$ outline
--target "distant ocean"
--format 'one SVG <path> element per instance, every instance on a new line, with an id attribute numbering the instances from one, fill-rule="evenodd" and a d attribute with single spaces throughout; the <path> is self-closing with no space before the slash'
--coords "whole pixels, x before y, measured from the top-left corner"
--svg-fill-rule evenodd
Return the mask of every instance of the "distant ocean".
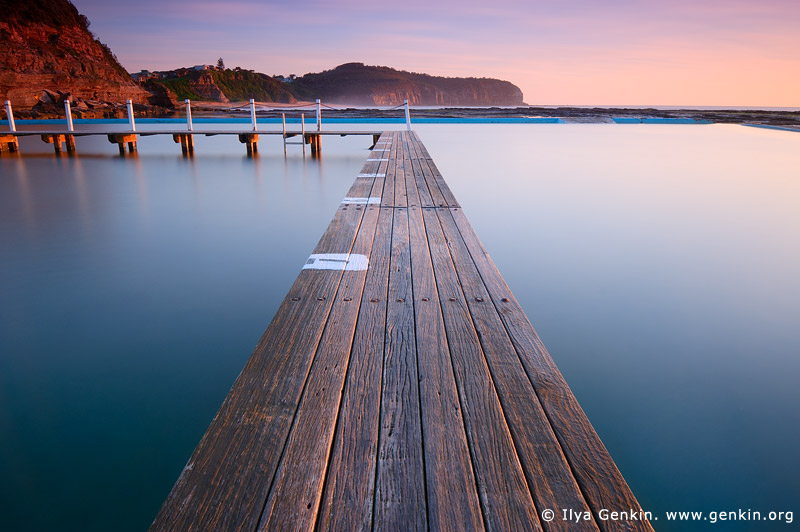
<path id="1" fill-rule="evenodd" d="M 476 109 L 516 109 L 526 107 L 550 109 L 565 108 L 588 109 L 652 109 L 669 111 L 670 110 L 686 110 L 701 111 L 705 110 L 718 111 L 724 110 L 747 111 L 800 112 L 800 107 L 779 107 L 757 106 L 729 106 L 663 105 L 574 105 L 567 104 L 560 105 L 529 104 L 525 105 L 496 106 L 471 106 L 467 108 Z M 370 106 L 327 104 L 331 107 L 340 108 L 367 109 L 385 108 L 389 106 Z M 457 106 L 422 106 L 414 105 L 411 109 L 424 109 L 431 110 L 449 108 L 466 108 Z"/>
<path id="2" fill-rule="evenodd" d="M 620 109 L 646 109 L 669 110 L 693 110 L 697 111 L 708 110 L 718 111 L 723 110 L 752 111 L 799 112 L 800 107 L 774 107 L 752 106 L 667 106 L 655 105 L 651 106 L 639 105 L 629 105 L 625 106 L 619 105 L 597 105 L 591 106 L 583 105 L 561 106 L 546 106 L 539 106 L 539 107 L 550 108 L 566 107 L 583 108 L 597 108 Z"/>

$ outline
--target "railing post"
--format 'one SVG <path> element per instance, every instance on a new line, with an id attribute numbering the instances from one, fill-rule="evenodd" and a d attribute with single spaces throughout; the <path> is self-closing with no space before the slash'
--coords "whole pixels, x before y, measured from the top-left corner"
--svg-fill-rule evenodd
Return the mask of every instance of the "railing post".
<path id="1" fill-rule="evenodd" d="M 282 134 L 284 149 L 284 153 L 285 157 L 287 155 L 286 138 L 286 120 L 285 113 L 282 113 L 282 126 L 283 136 Z"/>
<path id="2" fill-rule="evenodd" d="M 69 100 L 65 100 L 64 104 L 65 106 L 65 112 L 67 123 L 67 128 L 69 132 L 74 132 L 74 127 L 73 122 L 71 114 L 71 106 Z"/>
<path id="3" fill-rule="evenodd" d="M 185 99 L 187 118 L 187 125 L 188 131 L 192 131 L 193 127 L 191 111 L 190 99 Z"/>
<path id="4" fill-rule="evenodd" d="M 127 109 L 130 127 L 132 131 L 136 131 L 132 100 L 128 99 L 127 102 Z"/>
<path id="5" fill-rule="evenodd" d="M 407 129 L 409 131 L 411 131 L 411 123 L 409 107 L 408 100 L 406 100 L 408 99 L 404 100 L 405 114 Z"/>
<path id="6" fill-rule="evenodd" d="M 256 115 L 255 104 L 254 99 L 250 99 L 249 102 L 250 102 L 251 118 L 251 122 L 253 127 L 253 131 L 257 131 L 257 124 Z"/>
<path id="7" fill-rule="evenodd" d="M 16 128 L 11 103 L 9 100 L 5 100 L 5 107 L 7 115 L 8 123 L 10 131 L 15 132 Z"/>
<path id="8" fill-rule="evenodd" d="M 305 140 L 306 135 L 305 134 L 305 128 L 304 113 L 301 113 L 301 124 L 302 138 L 301 142 L 304 158 L 306 153 Z"/>
<path id="9" fill-rule="evenodd" d="M 320 99 L 316 99 L 316 117 L 317 131 L 321 131 L 321 101 Z"/>

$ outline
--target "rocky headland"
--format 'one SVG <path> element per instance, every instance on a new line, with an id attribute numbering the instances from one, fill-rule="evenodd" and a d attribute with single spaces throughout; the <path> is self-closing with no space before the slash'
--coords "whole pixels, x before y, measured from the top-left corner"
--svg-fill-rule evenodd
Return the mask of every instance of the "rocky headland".
<path id="1" fill-rule="evenodd" d="M 112 102 L 123 102 L 129 98 L 138 105 L 149 105 L 152 94 L 134 82 L 114 56 L 110 49 L 91 34 L 88 21 L 68 0 L 39 0 L 35 2 L 3 2 L 3 17 L 0 21 L 0 100 L 10 100 L 21 117 L 47 115 L 51 109 L 60 106 L 63 115 L 63 101 L 67 99 L 75 103 L 76 116 L 114 116 L 118 114 Z"/>
<path id="2" fill-rule="evenodd" d="M 515 85 L 507 81 L 490 78 L 474 78 L 444 77 L 403 71 L 383 66 L 369 66 L 362 63 L 348 63 L 320 73 L 310 73 L 298 78 L 291 83 L 292 89 L 296 96 L 306 99 L 319 98 L 331 103 L 339 104 L 388 106 L 401 104 L 407 99 L 410 105 L 432 106 L 511 106 L 524 105 L 522 91 Z"/>

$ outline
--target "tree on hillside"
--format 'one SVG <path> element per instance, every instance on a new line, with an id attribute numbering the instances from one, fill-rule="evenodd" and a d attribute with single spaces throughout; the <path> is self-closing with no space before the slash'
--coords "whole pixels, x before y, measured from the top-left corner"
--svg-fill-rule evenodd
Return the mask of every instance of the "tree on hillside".
<path id="1" fill-rule="evenodd" d="M 224 70 L 225 68 L 224 62 L 222 57 L 219 57 L 218 61 L 217 62 L 217 68 L 221 70 Z"/>

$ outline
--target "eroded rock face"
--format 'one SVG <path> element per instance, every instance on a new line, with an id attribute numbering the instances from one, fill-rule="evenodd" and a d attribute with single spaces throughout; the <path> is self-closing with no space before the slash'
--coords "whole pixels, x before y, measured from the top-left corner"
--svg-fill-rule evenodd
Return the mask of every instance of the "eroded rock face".
<path id="1" fill-rule="evenodd" d="M 500 80 L 465 78 L 458 83 L 450 83 L 450 87 L 445 88 L 422 83 L 397 83 L 393 86 L 375 87 L 369 96 L 370 102 L 379 105 L 400 105 L 407 99 L 411 105 L 446 106 L 487 106 L 500 105 L 505 106 L 522 105 L 522 92 L 516 86 Z"/>
<path id="2" fill-rule="evenodd" d="M 46 103 L 59 93 L 70 93 L 74 99 L 116 102 L 130 99 L 137 103 L 147 103 L 150 94 L 136 84 L 116 60 L 110 50 L 92 36 L 72 5 L 65 0 L 52 0 L 47 2 L 67 14 L 63 19 L 53 18 L 44 22 L 28 19 L 33 17 L 27 13 L 11 13 L 0 21 L 0 100 L 11 100 L 13 106 L 29 108 L 41 102 Z"/>
<path id="3" fill-rule="evenodd" d="M 149 81 L 144 86 L 151 95 L 148 104 L 165 108 L 174 108 L 183 103 L 180 101 L 172 91 L 162 84 Z"/>
<path id="4" fill-rule="evenodd" d="M 189 88 L 195 93 L 200 96 L 202 100 L 228 103 L 229 99 L 225 95 L 216 83 L 210 74 L 202 74 L 196 79 L 189 81 Z"/>

